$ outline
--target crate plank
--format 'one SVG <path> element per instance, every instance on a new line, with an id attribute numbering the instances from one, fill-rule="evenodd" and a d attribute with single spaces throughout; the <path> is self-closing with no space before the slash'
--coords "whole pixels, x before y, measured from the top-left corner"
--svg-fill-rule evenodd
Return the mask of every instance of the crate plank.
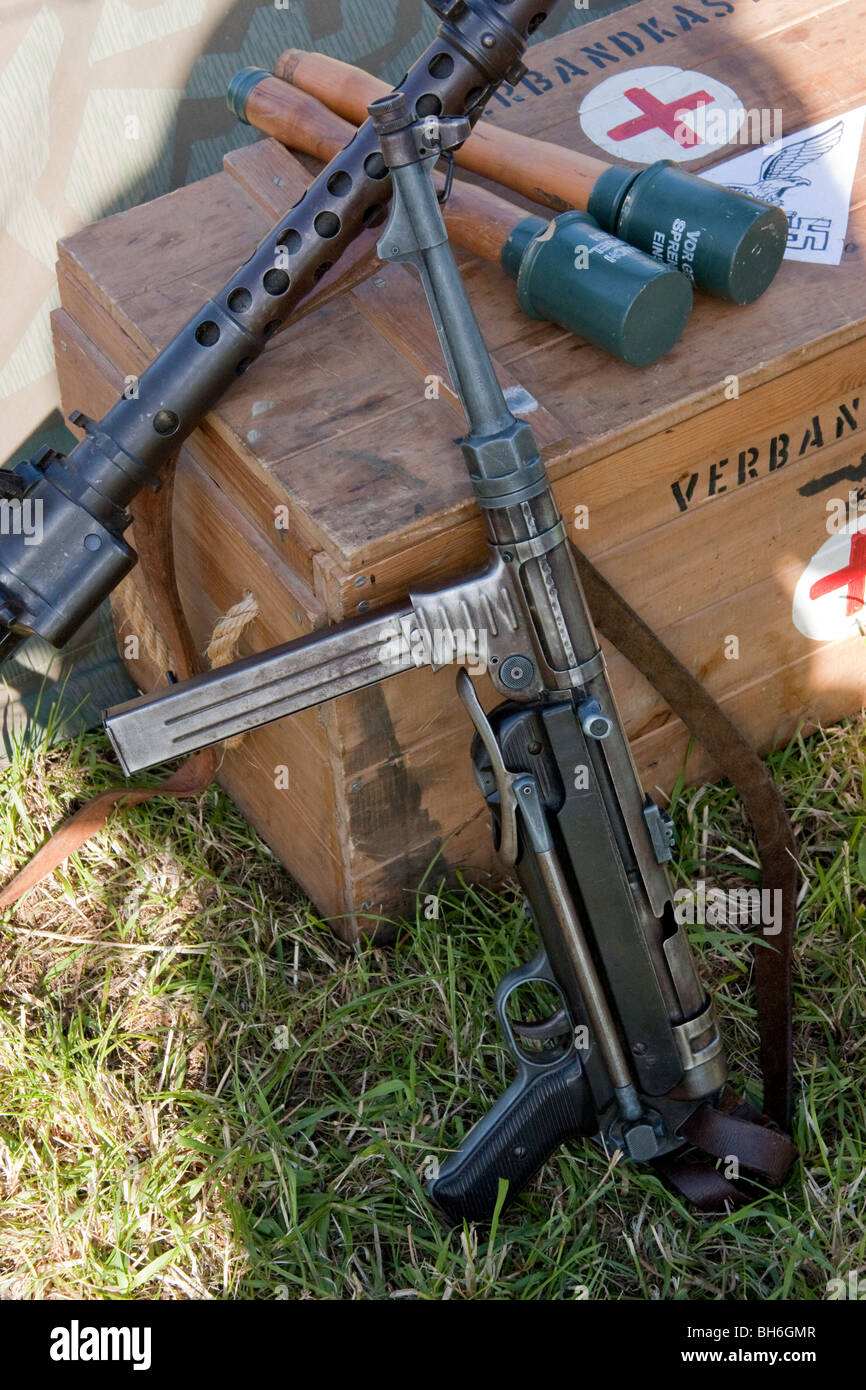
<path id="1" fill-rule="evenodd" d="M 745 310 L 700 295 L 683 340 L 667 358 L 644 372 L 628 368 L 561 330 L 524 318 L 504 272 L 461 251 L 460 266 L 504 385 L 519 383 L 540 402 L 533 418 L 564 515 L 578 543 L 763 751 L 794 733 L 861 708 L 865 696 L 862 638 L 823 643 L 804 638 L 792 621 L 792 593 L 805 566 L 827 537 L 827 502 L 866 485 L 866 236 L 866 158 L 863 154 L 855 184 L 848 245 L 839 268 L 787 262 L 769 293 Z M 242 640 L 244 653 L 404 599 L 408 588 L 434 584 L 485 561 L 483 531 L 453 439 L 464 427 L 447 382 L 432 400 L 426 386 L 444 367 L 417 282 L 407 268 L 389 264 L 285 329 L 192 436 L 179 459 L 176 545 L 180 588 L 197 646 L 203 649 L 217 616 L 250 590 L 261 612 Z M 486 820 L 467 757 L 471 732 L 454 688 L 454 671 L 413 671 L 258 731 L 224 752 L 219 779 L 345 940 L 414 911 L 419 885 L 461 872 L 470 878 L 497 873 Z M 214 293 L 310 177 L 314 165 L 266 141 L 231 153 L 221 173 L 148 206 L 117 215 L 61 243 L 55 341 L 64 404 L 98 417 L 208 295 Z M 608 74 L 654 63 L 696 68 L 732 84 L 747 106 L 782 106 L 787 131 L 866 103 L 866 67 L 860 60 L 866 0 L 811 0 L 808 8 L 774 0 L 697 0 L 690 6 L 647 1 L 533 47 L 529 82 L 491 102 L 490 120 L 595 154 L 576 115 L 583 95 Z M 716 771 L 658 695 L 621 654 L 603 645 L 643 785 L 664 796 L 681 774 L 696 782 Z M 145 689 L 160 677 L 144 657 L 130 668 Z M 478 688 L 486 707 L 495 697 L 484 679 Z"/>

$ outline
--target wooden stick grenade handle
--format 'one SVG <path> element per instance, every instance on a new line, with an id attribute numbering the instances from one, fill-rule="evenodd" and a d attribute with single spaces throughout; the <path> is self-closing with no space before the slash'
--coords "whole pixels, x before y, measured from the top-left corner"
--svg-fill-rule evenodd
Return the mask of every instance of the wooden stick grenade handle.
<path id="1" fill-rule="evenodd" d="M 646 168 L 611 164 L 553 144 L 511 132 L 481 121 L 455 157 L 462 166 L 558 211 L 568 208 L 587 210 L 604 230 L 683 272 L 699 287 L 740 304 L 753 302 L 768 288 L 780 267 L 787 243 L 788 225 L 784 210 L 699 178 L 665 159 Z M 322 101 L 348 120 L 363 120 L 367 104 L 387 90 L 378 79 L 325 55 L 289 49 L 276 61 L 275 74 Z"/>
<path id="2" fill-rule="evenodd" d="M 327 163 L 355 137 L 357 127 L 312 97 L 277 78 L 264 76 L 248 93 L 242 118 L 251 125 L 294 149 Z M 449 233 L 454 241 L 494 264 L 500 264 L 503 246 L 516 226 L 526 219 L 526 213 L 519 207 L 483 188 L 454 182 L 445 210 Z M 370 81 L 386 95 L 392 90 L 374 78 Z M 364 110 L 360 123 L 367 117 Z"/>
<path id="3" fill-rule="evenodd" d="M 657 360 L 679 340 L 692 306 L 691 286 L 684 276 L 603 232 L 588 214 L 573 210 L 549 221 L 531 215 L 487 189 L 455 181 L 443 210 L 451 239 L 503 268 L 517 281 L 518 300 L 530 317 L 551 321 L 593 342 L 632 365 L 646 365 Z M 324 106 L 321 102 L 260 69 L 246 69 L 237 74 L 228 88 L 229 105 L 238 117 L 293 148 L 328 161 L 355 137 L 356 127 Z"/>
<path id="4" fill-rule="evenodd" d="M 456 162 L 463 167 L 502 184 L 536 202 L 558 211 L 574 208 L 587 210 L 592 189 L 610 164 L 569 150 L 560 146 L 526 137 L 480 120 L 464 145 L 456 152 Z M 321 54 L 290 49 L 281 54 L 273 68 L 274 75 L 318 99 L 342 117 L 359 125 L 365 118 L 368 104 L 391 91 L 386 83 L 356 67 Z"/>

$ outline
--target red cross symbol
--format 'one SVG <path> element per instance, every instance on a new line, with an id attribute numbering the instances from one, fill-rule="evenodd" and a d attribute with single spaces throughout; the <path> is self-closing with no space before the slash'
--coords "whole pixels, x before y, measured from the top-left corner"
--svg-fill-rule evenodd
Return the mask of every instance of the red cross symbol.
<path id="1" fill-rule="evenodd" d="M 866 532 L 858 532 L 852 538 L 849 564 L 844 568 L 826 576 L 814 583 L 809 590 L 811 599 L 816 599 L 847 586 L 846 616 L 850 616 L 859 612 L 866 604 Z"/>
<path id="2" fill-rule="evenodd" d="M 661 102 L 648 90 L 636 87 L 625 90 L 624 95 L 644 113 L 608 131 L 608 136 L 615 141 L 623 141 L 653 129 L 661 129 L 683 147 L 689 147 L 702 142 L 700 137 L 680 119 L 683 113 L 713 103 L 714 97 L 702 90 L 668 103 Z"/>

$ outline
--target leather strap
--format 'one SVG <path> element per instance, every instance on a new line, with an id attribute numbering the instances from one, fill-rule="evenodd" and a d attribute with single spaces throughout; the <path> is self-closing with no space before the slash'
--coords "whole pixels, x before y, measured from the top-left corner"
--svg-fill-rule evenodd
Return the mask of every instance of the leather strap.
<path id="1" fill-rule="evenodd" d="M 773 1122 L 744 1102 L 738 1102 L 728 1089 L 718 1105 L 704 1105 L 691 1116 L 682 1131 L 693 1148 L 708 1157 L 723 1160 L 727 1168 L 732 1158 L 737 1160 L 736 1178 L 689 1155 L 663 1159 L 656 1166 L 670 1185 L 701 1211 L 712 1212 L 742 1206 L 761 1195 L 761 1184 L 777 1187 L 782 1183 L 797 1159 L 796 1145 Z"/>
<path id="2" fill-rule="evenodd" d="M 697 1110 L 683 1128 L 683 1132 L 690 1142 L 707 1154 L 719 1160 L 735 1154 L 741 1165 L 773 1185 L 778 1185 L 785 1177 L 797 1153 L 791 1140 L 746 1103 L 739 1103 L 728 1111 L 709 1105 Z"/>
<path id="3" fill-rule="evenodd" d="M 755 952 L 755 972 L 765 1110 L 783 1129 L 790 1125 L 793 1090 L 791 972 L 797 888 L 797 851 L 793 831 L 781 796 L 765 764 L 717 703 L 616 591 L 584 555 L 574 551 L 591 612 L 600 630 L 654 686 L 739 792 L 754 830 L 763 871 L 762 886 L 781 893 L 781 929 L 775 938 L 762 937 Z"/>
<path id="4" fill-rule="evenodd" d="M 204 790 L 215 777 L 216 761 L 213 750 L 205 750 L 191 756 L 167 779 L 155 787 L 122 787 L 112 788 L 91 799 L 54 831 L 50 838 L 0 892 L 0 910 L 10 907 L 21 897 L 63 863 L 89 839 L 104 828 L 114 810 L 127 808 L 163 796 L 193 796 Z"/>
<path id="5" fill-rule="evenodd" d="M 726 1093 L 719 1105 L 703 1105 L 681 1130 L 690 1145 L 711 1159 L 737 1159 L 738 1167 L 774 1186 L 782 1182 L 796 1160 L 797 1150 L 789 1136 L 793 1094 L 792 1014 L 791 972 L 797 889 L 797 851 L 792 827 L 780 794 L 766 766 L 718 704 L 576 547 L 575 555 L 588 603 L 600 630 L 654 686 L 737 789 L 754 828 L 762 870 L 762 887 L 781 892 L 781 929 L 776 937 L 755 940 L 754 966 L 765 1115 Z M 720 1171 L 687 1155 L 661 1160 L 656 1166 L 669 1183 L 699 1209 L 713 1212 L 754 1200 L 755 1192 L 732 1181 Z"/>
<path id="6" fill-rule="evenodd" d="M 165 641 L 174 661 L 173 673 L 177 680 L 184 680 L 199 672 L 200 668 L 194 642 L 184 615 L 177 586 L 172 529 L 173 500 L 177 459 L 175 455 L 162 470 L 156 487 L 142 491 L 136 499 L 134 518 L 134 540 L 139 559 L 139 568 L 147 590 L 154 622 Z"/>

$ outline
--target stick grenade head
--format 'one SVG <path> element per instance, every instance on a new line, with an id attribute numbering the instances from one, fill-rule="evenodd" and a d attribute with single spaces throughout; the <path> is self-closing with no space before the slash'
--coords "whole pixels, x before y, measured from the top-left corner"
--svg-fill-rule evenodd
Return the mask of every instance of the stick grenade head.
<path id="1" fill-rule="evenodd" d="M 696 177 L 671 161 L 660 161 L 642 170 L 612 165 L 595 183 L 587 209 L 604 229 L 687 274 L 696 286 L 741 305 L 753 302 L 769 287 L 781 264 L 787 244 L 788 224 L 784 209 Z"/>
<path id="2" fill-rule="evenodd" d="M 657 361 L 678 342 L 693 304 L 688 277 L 605 232 L 586 213 L 570 212 L 550 221 L 524 215 L 520 208 L 488 190 L 456 182 L 442 208 L 452 239 L 504 268 L 517 282 L 518 300 L 528 316 L 555 324 L 593 343 L 632 366 L 645 366 Z M 350 137 L 353 129 L 315 99 L 259 69 L 247 68 L 235 75 L 228 88 L 228 104 L 238 117 L 313 155 L 332 157 Z M 370 108 L 378 124 L 384 119 L 375 100 Z"/>
<path id="3" fill-rule="evenodd" d="M 678 342 L 694 303 L 690 280 L 685 275 L 604 231 L 590 215 L 572 210 L 548 222 L 532 215 L 515 226 L 502 249 L 502 266 L 516 280 L 520 305 L 530 317 L 553 322 L 587 339 L 633 367 L 654 364 Z"/>

